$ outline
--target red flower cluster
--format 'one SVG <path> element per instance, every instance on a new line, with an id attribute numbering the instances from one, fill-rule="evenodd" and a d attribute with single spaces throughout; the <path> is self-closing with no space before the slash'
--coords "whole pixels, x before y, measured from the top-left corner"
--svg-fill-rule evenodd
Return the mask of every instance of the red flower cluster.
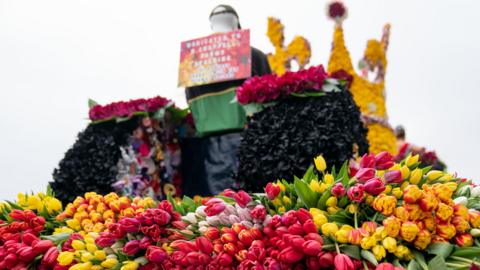
<path id="1" fill-rule="evenodd" d="M 328 15 L 331 19 L 335 19 L 343 17 L 346 13 L 346 8 L 342 2 L 338 1 L 335 1 L 328 5 Z"/>
<path id="2" fill-rule="evenodd" d="M 35 213 L 30 210 L 14 210 L 8 215 L 14 220 L 6 226 L 0 226 L 0 270 L 7 269 L 27 269 L 27 267 L 39 254 L 44 254 L 41 261 L 42 269 L 53 269 L 58 253 L 53 251 L 55 248 L 53 242 L 49 240 L 41 240 L 38 236 L 40 232 L 44 229 L 45 219 L 42 217 L 38 217 Z"/>
<path id="3" fill-rule="evenodd" d="M 89 112 L 89 118 L 93 121 L 108 119 L 116 117 L 126 117 L 131 115 L 136 112 L 154 112 L 170 103 L 170 100 L 159 96 L 153 98 L 147 99 L 140 99 L 132 100 L 125 102 L 116 102 L 106 105 L 97 105 L 91 108 Z"/>
<path id="4" fill-rule="evenodd" d="M 140 234 L 143 236 L 140 241 L 135 239 L 127 241 L 122 251 L 127 255 L 132 256 L 140 252 L 146 252 L 147 258 L 152 258 L 151 262 L 154 263 L 164 257 L 166 257 L 162 250 L 160 250 L 154 245 L 158 242 L 162 243 L 169 242 L 174 239 L 184 238 L 181 234 L 175 233 L 167 227 L 172 225 L 179 229 L 183 229 L 185 226 L 181 220 L 181 215 L 173 210 L 173 206 L 167 201 L 161 201 L 157 209 L 147 209 L 143 212 L 138 214 L 133 218 L 124 217 L 117 222 L 109 225 L 109 231 L 101 233 L 99 237 L 95 241 L 98 246 L 103 247 L 107 247 L 111 246 L 118 240 L 124 238 L 129 234 Z"/>
<path id="5" fill-rule="evenodd" d="M 293 93 L 300 93 L 306 90 L 310 90 L 321 91 L 324 81 L 329 77 L 322 65 L 320 65 L 296 72 L 287 72 L 280 77 L 272 74 L 265 75 L 260 77 L 253 77 L 244 82 L 242 86 L 237 89 L 237 98 L 240 104 L 257 103 L 261 103 L 273 101 L 279 98 L 283 98 L 287 97 Z"/>

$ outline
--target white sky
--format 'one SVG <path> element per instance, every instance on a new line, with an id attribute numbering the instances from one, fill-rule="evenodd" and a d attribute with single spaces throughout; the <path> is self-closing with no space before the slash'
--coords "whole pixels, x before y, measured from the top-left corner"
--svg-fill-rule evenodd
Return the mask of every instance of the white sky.
<path id="1" fill-rule="evenodd" d="M 239 14 L 242 27 L 251 29 L 252 45 L 268 53 L 272 48 L 265 34 L 268 16 L 277 16 L 285 25 L 287 41 L 299 33 L 311 41 L 313 53 L 311 64 L 327 64 L 334 24 L 325 17 L 325 1 L 152 1 L 94 0 L 88 1 L 52 0 L 0 0 L 0 199 L 13 199 L 18 192 L 43 190 L 64 153 L 74 142 L 77 134 L 87 125 L 87 99 L 91 98 L 103 104 L 114 101 L 159 95 L 174 99 L 181 106 L 185 105 L 183 90 L 176 87 L 180 41 L 210 34 L 208 17 L 212 8 L 221 3 L 232 4 Z M 480 40 L 478 28 L 480 21 L 478 15 L 480 1 L 420 1 L 350 0 L 346 2 L 350 16 L 344 24 L 347 44 L 355 64 L 362 55 L 367 39 L 380 37 L 382 27 L 387 21 L 392 23 L 387 75 L 388 111 L 392 125 L 402 124 L 406 127 L 408 140 L 435 150 L 452 171 L 462 176 L 479 179 L 478 161 L 480 128 L 479 122 L 480 108 L 478 104 L 480 79 L 478 71 Z"/>

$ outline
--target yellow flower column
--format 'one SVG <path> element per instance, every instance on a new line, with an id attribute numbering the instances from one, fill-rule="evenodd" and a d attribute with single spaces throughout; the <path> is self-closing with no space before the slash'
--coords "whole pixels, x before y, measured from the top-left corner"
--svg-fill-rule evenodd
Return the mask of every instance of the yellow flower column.
<path id="1" fill-rule="evenodd" d="M 349 52 L 345 45 L 343 30 L 341 24 L 337 23 L 335 27 L 332 49 L 328 66 L 328 72 L 334 72 L 343 69 L 354 77 L 350 90 L 357 105 L 359 107 L 363 117 L 367 119 L 366 123 L 369 130 L 367 136 L 370 146 L 369 152 L 376 154 L 383 151 L 387 151 L 393 154 L 397 154 L 396 138 L 391 128 L 388 124 L 385 102 L 384 87 L 384 82 L 383 78 L 379 81 L 374 83 L 367 80 L 356 73 L 353 67 Z M 368 44 L 366 51 L 366 60 L 370 56 L 372 49 L 378 49 L 378 41 L 371 40 Z M 380 52 L 384 55 L 376 55 L 380 62 L 386 67 L 386 62 L 383 48 Z"/>

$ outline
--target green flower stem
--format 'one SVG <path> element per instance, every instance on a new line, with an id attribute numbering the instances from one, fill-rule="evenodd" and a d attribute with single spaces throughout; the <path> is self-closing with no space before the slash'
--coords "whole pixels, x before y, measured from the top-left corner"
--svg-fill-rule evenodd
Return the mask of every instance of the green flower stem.
<path id="1" fill-rule="evenodd" d="M 462 257 L 452 256 L 449 257 L 449 258 L 463 262 L 469 263 L 470 264 L 474 264 L 478 266 L 480 266 L 480 263 L 476 262 L 477 261 L 467 259 Z"/>
<path id="2" fill-rule="evenodd" d="M 335 242 L 336 253 L 337 252 L 339 254 L 341 254 L 340 249 L 337 242 Z"/>
<path id="3" fill-rule="evenodd" d="M 368 266 L 365 260 L 362 260 L 363 265 L 365 270 L 369 270 Z"/>
<path id="4" fill-rule="evenodd" d="M 471 265 L 467 264 L 462 264 L 454 263 L 446 262 L 446 266 L 450 267 L 451 268 L 458 269 L 467 268 Z"/>
<path id="5" fill-rule="evenodd" d="M 356 230 L 358 227 L 358 220 L 357 215 L 358 209 L 357 207 L 357 211 L 354 212 L 354 224 Z"/>

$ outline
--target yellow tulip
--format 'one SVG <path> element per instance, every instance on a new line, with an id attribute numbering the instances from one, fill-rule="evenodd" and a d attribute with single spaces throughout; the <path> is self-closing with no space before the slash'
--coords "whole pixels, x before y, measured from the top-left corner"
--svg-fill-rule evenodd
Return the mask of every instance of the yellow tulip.
<path id="1" fill-rule="evenodd" d="M 411 167 L 418 163 L 419 157 L 418 153 L 417 155 L 411 156 L 410 154 L 406 160 L 406 165 L 409 167 Z"/>
<path id="2" fill-rule="evenodd" d="M 336 232 L 338 231 L 338 227 L 337 224 L 332 222 L 333 223 L 326 223 L 321 226 L 321 230 L 323 235 L 330 236 L 334 237 Z"/>
<path id="3" fill-rule="evenodd" d="M 101 265 L 101 266 L 105 268 L 110 269 L 114 267 L 119 263 L 117 259 L 113 258 L 108 258 L 102 262 Z"/>
<path id="4" fill-rule="evenodd" d="M 418 185 L 419 183 L 422 179 L 423 173 L 422 169 L 416 168 L 418 169 L 415 169 L 411 172 L 409 181 L 411 184 Z"/>
<path id="5" fill-rule="evenodd" d="M 364 237 L 361 241 L 361 245 L 362 249 L 366 249 L 366 250 L 370 249 L 375 246 L 377 242 L 375 238 L 371 236 L 369 237 Z"/>
<path id="6" fill-rule="evenodd" d="M 316 180 L 312 180 L 309 184 L 310 189 L 314 191 L 315 192 L 316 192 L 320 193 L 321 191 L 319 182 Z"/>
<path id="7" fill-rule="evenodd" d="M 349 231 L 347 230 L 340 229 L 335 233 L 335 237 L 337 241 L 338 242 L 344 244 L 344 243 L 348 243 L 348 237 Z"/>
<path id="8" fill-rule="evenodd" d="M 381 245 L 375 245 L 372 249 L 372 253 L 373 253 L 377 261 L 381 261 L 382 259 L 386 257 L 386 252 L 385 248 Z"/>
<path id="9" fill-rule="evenodd" d="M 402 177 L 403 180 L 407 179 L 410 174 L 410 172 L 409 168 L 405 165 L 403 166 L 402 166 L 400 170 Z"/>
<path id="10" fill-rule="evenodd" d="M 326 167 L 326 162 L 324 158 L 322 158 L 324 157 L 320 155 L 315 158 L 314 157 L 314 162 L 317 170 L 323 172 L 325 171 Z"/>
<path id="11" fill-rule="evenodd" d="M 140 264 L 134 261 L 126 261 L 122 263 L 125 264 L 119 269 L 122 270 L 134 270 L 138 269 L 139 265 Z"/>
<path id="12" fill-rule="evenodd" d="M 85 244 L 80 240 L 73 240 L 71 244 L 72 247 L 76 250 L 84 250 L 85 248 Z"/>
<path id="13" fill-rule="evenodd" d="M 438 179 L 444 175 L 445 174 L 441 171 L 437 170 L 433 170 L 427 173 L 427 178 L 429 181 L 433 181 Z"/>
<path id="14" fill-rule="evenodd" d="M 93 254 L 89 252 L 83 252 L 81 256 L 81 261 L 84 262 L 88 262 L 95 258 Z"/>
<path id="15" fill-rule="evenodd" d="M 330 207 L 334 207 L 337 206 L 337 198 L 333 196 L 329 198 L 328 198 L 326 202 L 326 206 Z"/>
<path id="16" fill-rule="evenodd" d="M 314 215 L 313 218 L 314 223 L 316 226 L 316 227 L 320 229 L 322 226 L 328 222 L 328 220 L 326 216 L 322 214 L 316 214 L 318 215 Z"/>
<path id="17" fill-rule="evenodd" d="M 393 253 L 397 250 L 397 242 L 395 238 L 391 237 L 385 237 L 387 238 L 383 239 L 382 244 L 384 247 L 384 248 L 388 250 L 388 252 Z"/>
<path id="18" fill-rule="evenodd" d="M 74 253 L 72 252 L 64 251 L 66 252 L 61 252 L 57 258 L 58 263 L 62 266 L 66 266 L 71 264 L 73 262 L 74 258 Z"/>
<path id="19" fill-rule="evenodd" d="M 331 185 L 335 182 L 335 180 L 332 174 L 325 174 L 323 180 L 326 184 Z"/>
<path id="20" fill-rule="evenodd" d="M 94 255 L 97 260 L 104 261 L 106 259 L 106 255 L 105 251 L 101 250 L 96 250 L 94 253 Z"/>

